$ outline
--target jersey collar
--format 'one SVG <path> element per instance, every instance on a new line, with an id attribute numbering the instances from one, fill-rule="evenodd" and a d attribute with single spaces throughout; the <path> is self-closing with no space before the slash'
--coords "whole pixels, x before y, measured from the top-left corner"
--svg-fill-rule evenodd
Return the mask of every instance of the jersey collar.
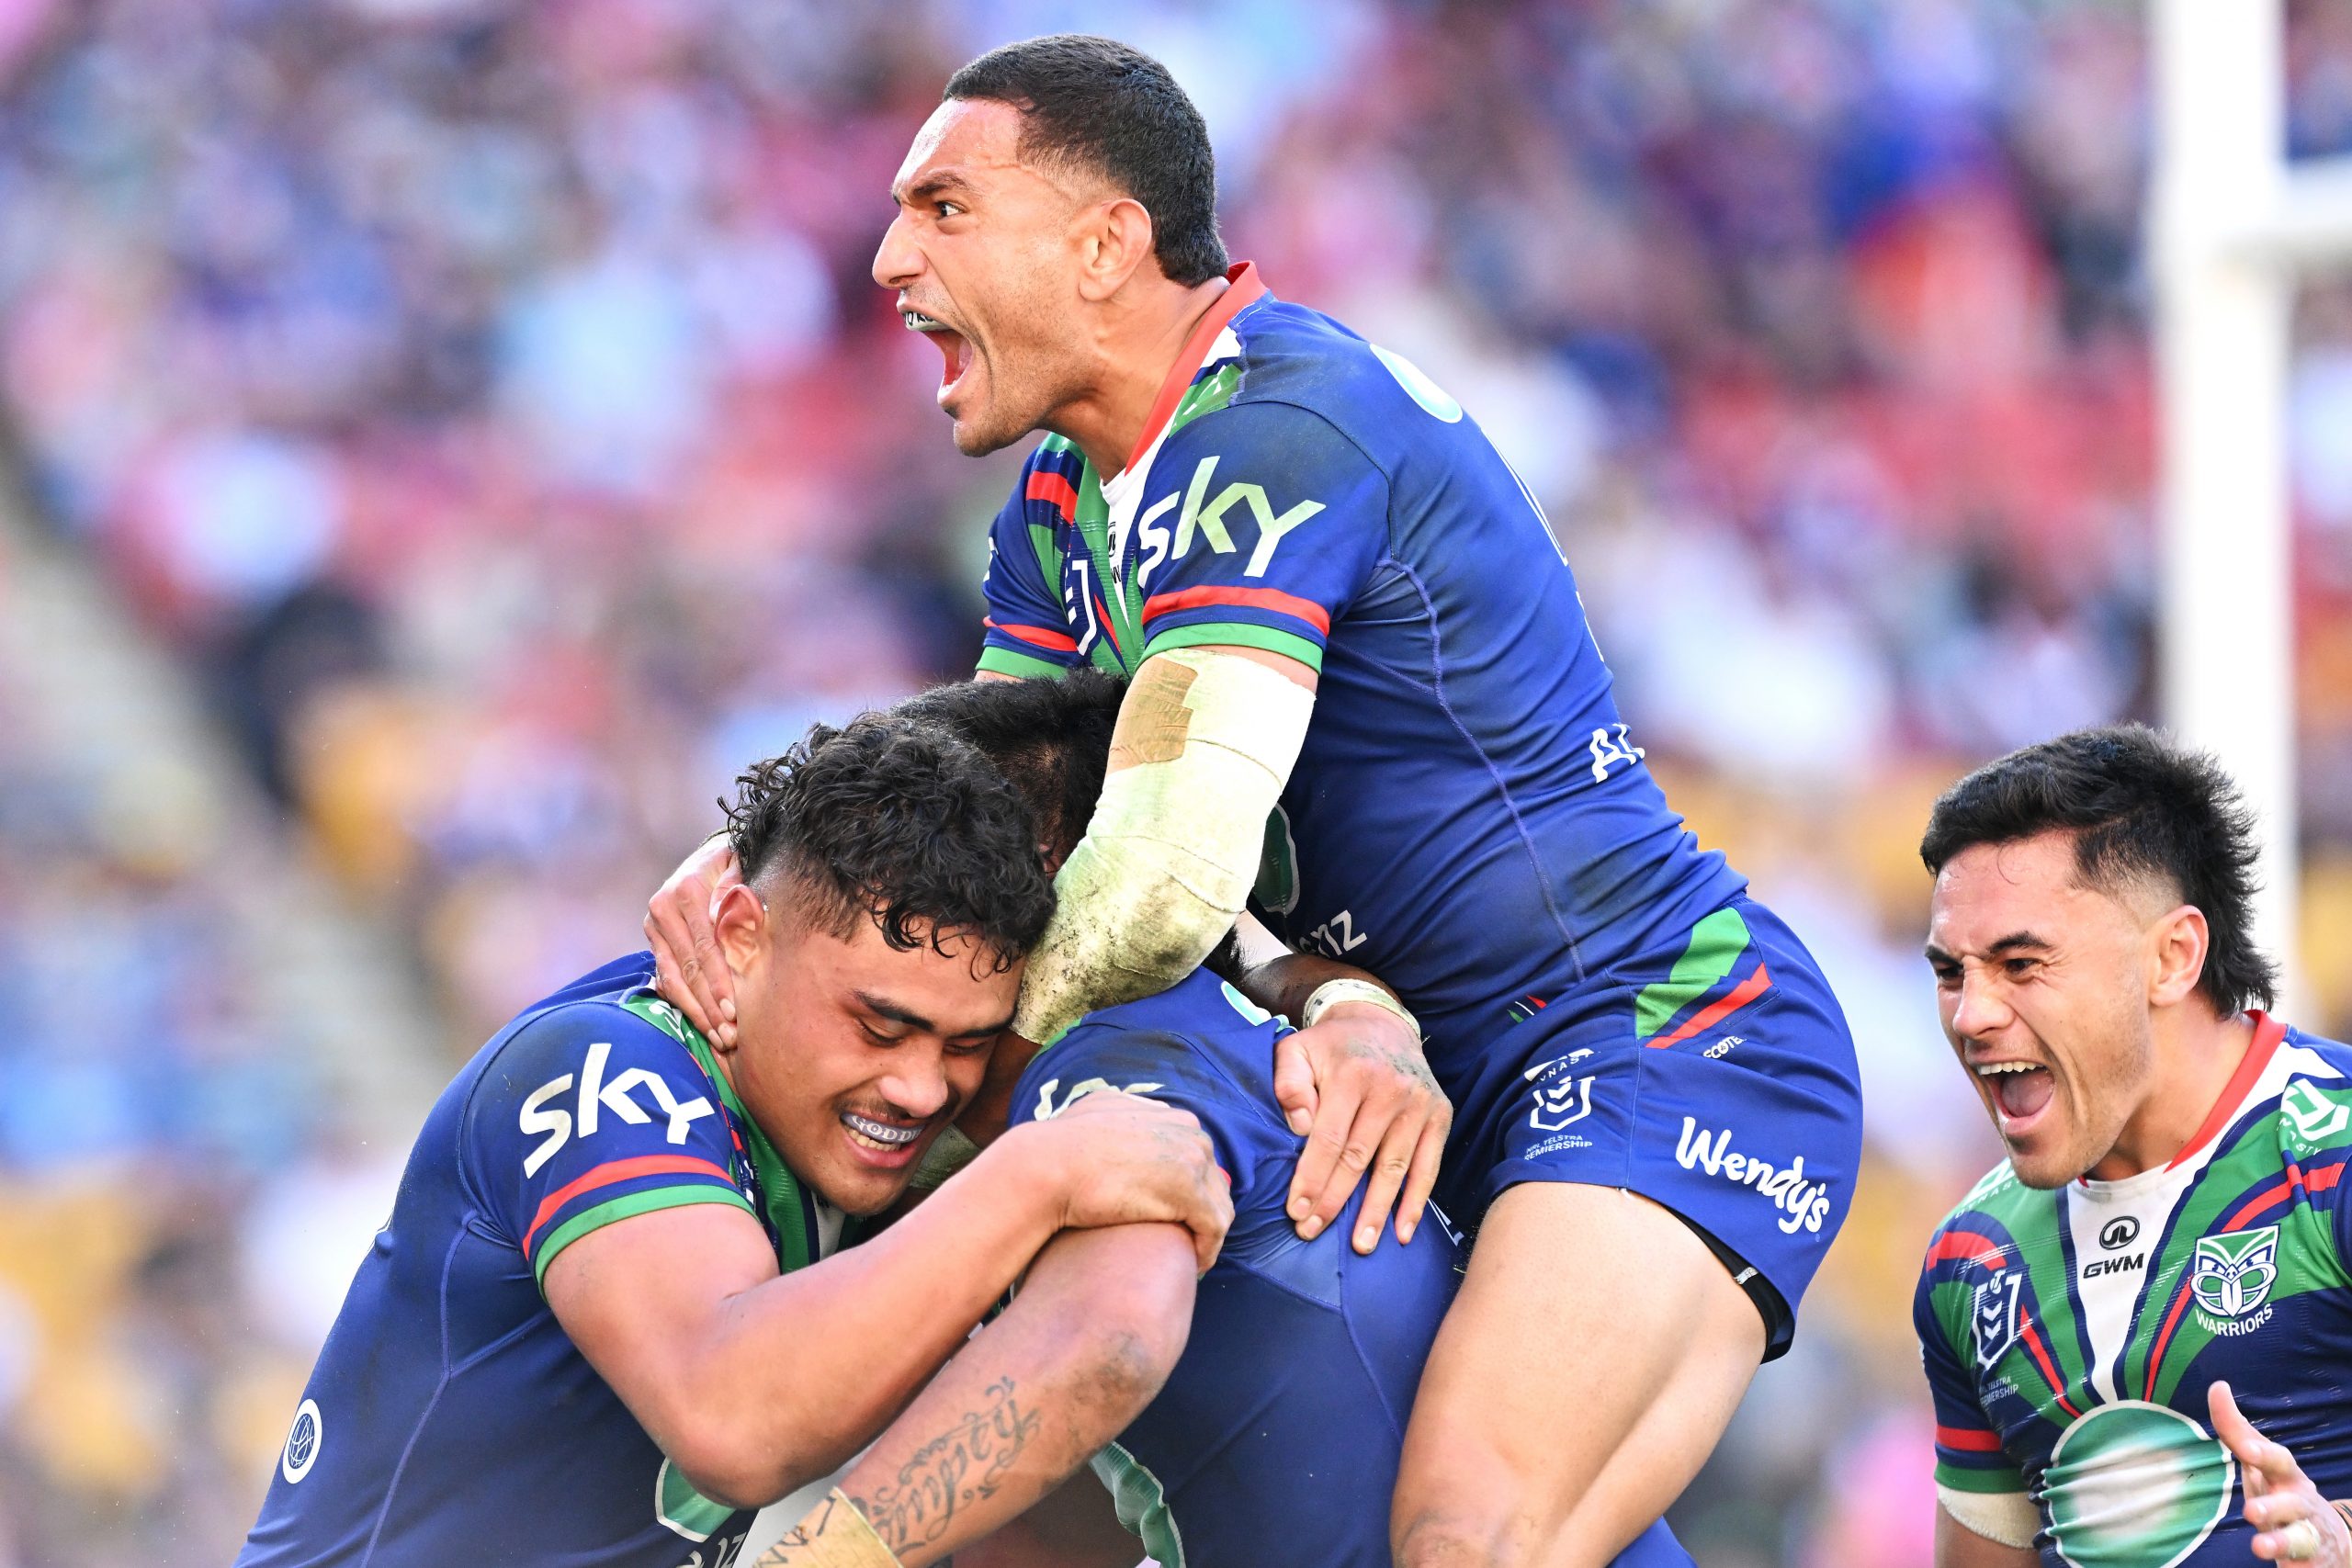
<path id="1" fill-rule="evenodd" d="M 2206 1118 L 2190 1140 L 2165 1168 L 2176 1169 L 2194 1158 L 2219 1135 L 2251 1092 L 2285 1035 L 2287 1025 L 2258 1010 L 2248 1010 L 2256 1029 L 2248 1048 Z"/>
<path id="2" fill-rule="evenodd" d="M 803 1187 L 735 1091 L 704 1035 L 650 985 L 629 993 L 621 999 L 625 1009 L 664 1031 L 684 1046 L 709 1080 L 741 1140 L 741 1153 L 752 1168 L 770 1225 L 779 1238 L 785 1255 L 779 1261 L 786 1270 L 815 1261 L 820 1253 L 812 1206 L 803 1201 Z"/>
<path id="3" fill-rule="evenodd" d="M 1243 262 L 1233 265 L 1225 274 L 1229 285 L 1193 328 L 1157 395 L 1137 441 L 1121 472 L 1130 471 L 1146 456 L 1167 425 L 1212 349 L 1219 334 L 1242 310 L 1268 293 L 1252 262 Z"/>

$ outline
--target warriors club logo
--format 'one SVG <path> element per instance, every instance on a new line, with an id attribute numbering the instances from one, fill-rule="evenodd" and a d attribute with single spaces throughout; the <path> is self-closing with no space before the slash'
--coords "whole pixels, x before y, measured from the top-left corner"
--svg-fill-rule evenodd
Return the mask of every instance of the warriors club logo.
<path id="1" fill-rule="evenodd" d="M 2199 1305 L 2216 1318 L 2239 1318 L 2260 1309 L 2278 1276 L 2278 1227 L 2272 1225 L 2237 1234 L 2202 1236 L 2196 1243 L 2189 1285 Z"/>

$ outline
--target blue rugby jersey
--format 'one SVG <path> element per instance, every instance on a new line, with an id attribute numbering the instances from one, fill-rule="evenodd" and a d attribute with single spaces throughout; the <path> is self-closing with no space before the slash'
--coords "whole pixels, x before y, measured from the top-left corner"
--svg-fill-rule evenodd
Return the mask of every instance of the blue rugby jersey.
<path id="1" fill-rule="evenodd" d="M 1319 697 L 1303 752 L 1272 820 L 1252 908 L 1292 944 L 1358 964 L 1398 988 L 1429 1031 L 1430 1066 L 1458 1102 L 1482 1079 L 1519 1066 L 1484 1060 L 1512 1004 L 1569 995 L 1628 955 L 1680 948 L 1697 922 L 1741 892 L 1745 881 L 1670 811 L 1618 710 L 1569 572 L 1536 502 L 1473 421 L 1418 368 L 1312 310 L 1278 300 L 1242 265 L 1170 373 L 1137 451 L 1107 483 L 1066 440 L 1050 436 L 1034 452 L 992 532 L 984 671 L 1047 676 L 1086 661 L 1131 673 L 1150 654 L 1194 645 L 1241 645 L 1280 651 L 1320 671 Z"/>
<path id="2" fill-rule="evenodd" d="M 2114 1182 L 2079 1179 L 2052 1190 L 2025 1188 L 2006 1162 L 1979 1183 L 1934 1234 L 1916 1293 L 1915 1320 L 1936 1413 L 1937 1481 L 1950 1490 L 2030 1497 L 2040 1515 L 2039 1558 L 2052 1568 L 2097 1563 L 2105 1568 L 2210 1568 L 2252 1562 L 2239 1467 L 2209 1428 L 2208 1389 L 2224 1380 L 2251 1423 L 2291 1451 L 2325 1497 L 2352 1495 L 2352 1049 L 2261 1016 L 2246 1056 L 2190 1144 L 2165 1165 Z"/>
<path id="3" fill-rule="evenodd" d="M 641 953 L 604 966 L 523 1012 L 479 1053 L 434 1105 L 410 1156 L 392 1213 L 358 1272 L 309 1382 L 240 1568 L 445 1568 L 451 1563 L 593 1563 L 618 1568 L 720 1568 L 739 1552 L 753 1515 L 707 1500 L 673 1467 L 616 1393 L 575 1348 L 540 1294 L 546 1269 L 567 1246 L 605 1224 L 653 1210 L 705 1202 L 741 1208 L 761 1220 L 786 1271 L 815 1259 L 842 1224 L 796 1180 L 734 1096 L 700 1038 L 652 989 L 651 956 Z"/>
<path id="4" fill-rule="evenodd" d="M 1115 1088 L 1194 1112 L 1231 1179 L 1235 1218 L 1217 1262 L 1201 1282 L 1187 1348 L 1156 1399 L 1094 1463 L 1127 1523 L 1164 1568 L 1387 1568 L 1389 1510 L 1406 1425 L 1429 1349 L 1458 1282 L 1463 1253 L 1438 1215 L 1408 1246 L 1385 1245 L 1363 1258 L 1346 1246 L 1361 1192 L 1339 1221 L 1312 1242 L 1301 1242 L 1283 1209 L 1300 1141 L 1283 1123 L 1272 1083 L 1273 1043 L 1288 1029 L 1205 971 L 1197 971 L 1167 992 L 1091 1014 L 1030 1061 L 1016 1088 L 1012 1124 L 1053 1116 L 1090 1091 Z M 1619 1568 L 1690 1562 L 1661 1521 L 1619 1558 Z"/>

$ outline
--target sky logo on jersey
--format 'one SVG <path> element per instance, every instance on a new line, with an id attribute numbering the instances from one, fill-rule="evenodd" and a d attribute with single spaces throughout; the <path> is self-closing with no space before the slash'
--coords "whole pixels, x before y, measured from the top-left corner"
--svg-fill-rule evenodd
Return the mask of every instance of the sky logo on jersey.
<path id="1" fill-rule="evenodd" d="M 627 1123 L 646 1124 L 651 1117 L 632 1097 L 639 1085 L 647 1086 L 668 1119 L 667 1142 L 683 1145 L 691 1122 L 717 1113 L 706 1096 L 680 1102 L 664 1078 L 644 1067 L 632 1067 L 605 1082 L 604 1076 L 612 1045 L 601 1042 L 590 1045 L 580 1078 L 575 1115 L 561 1109 L 542 1109 L 573 1086 L 573 1075 L 562 1074 L 531 1092 L 520 1108 L 517 1125 L 525 1134 L 548 1134 L 524 1160 L 525 1178 L 533 1177 L 573 1135 L 575 1125 L 580 1137 L 594 1135 L 600 1124 L 600 1111 L 608 1111 Z"/>
<path id="2" fill-rule="evenodd" d="M 1784 1233 L 1792 1234 L 1801 1227 L 1817 1235 L 1832 1205 L 1826 1182 L 1804 1178 L 1804 1156 L 1799 1155 L 1784 1168 L 1760 1158 L 1730 1151 L 1731 1131 L 1712 1132 L 1699 1127 L 1694 1118 L 1685 1116 L 1675 1158 L 1686 1169 L 1700 1169 L 1739 1185 L 1749 1186 L 1772 1201 L 1786 1216 L 1777 1223 Z"/>
<path id="3" fill-rule="evenodd" d="M 1080 1081 L 1057 1101 L 1056 1092 L 1060 1087 L 1060 1079 L 1050 1079 L 1041 1086 L 1034 1120 L 1048 1120 L 1064 1112 L 1087 1095 L 1097 1092 L 1122 1092 L 1148 1099 L 1150 1092 L 1166 1087 L 1162 1082 L 1139 1082 L 1124 1085 L 1115 1085 L 1098 1076 Z"/>
<path id="4" fill-rule="evenodd" d="M 1217 554 L 1234 554 L 1237 548 L 1224 522 L 1229 510 L 1245 503 L 1256 525 L 1257 537 L 1242 575 L 1262 577 L 1283 536 L 1326 509 L 1324 502 L 1305 500 L 1276 514 L 1263 487 L 1249 481 L 1230 481 L 1211 500 L 1207 495 L 1219 457 L 1214 454 L 1200 460 L 1185 491 L 1171 543 L 1160 517 L 1174 496 L 1167 497 L 1146 512 L 1138 523 L 1138 536 L 1146 552 L 1137 573 L 1138 586 L 1144 586 L 1162 561 L 1183 558 L 1197 538 L 1204 539 Z"/>
<path id="5" fill-rule="evenodd" d="M 2199 1305 L 2217 1318 L 2237 1318 L 2255 1312 L 2262 1305 L 2277 1278 L 2278 1227 L 2274 1224 L 2238 1234 L 2202 1236 L 2196 1241 L 2189 1284 Z"/>

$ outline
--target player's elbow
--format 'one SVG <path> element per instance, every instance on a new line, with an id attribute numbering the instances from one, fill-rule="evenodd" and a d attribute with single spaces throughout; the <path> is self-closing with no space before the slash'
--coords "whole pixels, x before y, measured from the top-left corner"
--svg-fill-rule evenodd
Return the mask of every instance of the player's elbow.
<path id="1" fill-rule="evenodd" d="M 1120 1229 L 1151 1233 L 1148 1246 L 1127 1249 L 1126 1267 L 1094 1277 L 1082 1297 L 1073 1297 L 1057 1311 L 1053 1337 L 1067 1346 L 1072 1385 L 1080 1400 L 1113 1416 L 1112 1431 L 1123 1427 L 1157 1395 L 1182 1356 L 1189 1337 L 1194 1297 L 1194 1256 L 1188 1235 L 1180 1225 L 1155 1224 Z"/>
<path id="2" fill-rule="evenodd" d="M 754 1430 L 752 1424 L 707 1421 L 673 1435 L 664 1450 L 672 1464 L 706 1499 L 733 1509 L 758 1509 L 831 1472 L 834 1466 L 813 1454 L 800 1454 L 775 1444 L 766 1434 Z"/>

